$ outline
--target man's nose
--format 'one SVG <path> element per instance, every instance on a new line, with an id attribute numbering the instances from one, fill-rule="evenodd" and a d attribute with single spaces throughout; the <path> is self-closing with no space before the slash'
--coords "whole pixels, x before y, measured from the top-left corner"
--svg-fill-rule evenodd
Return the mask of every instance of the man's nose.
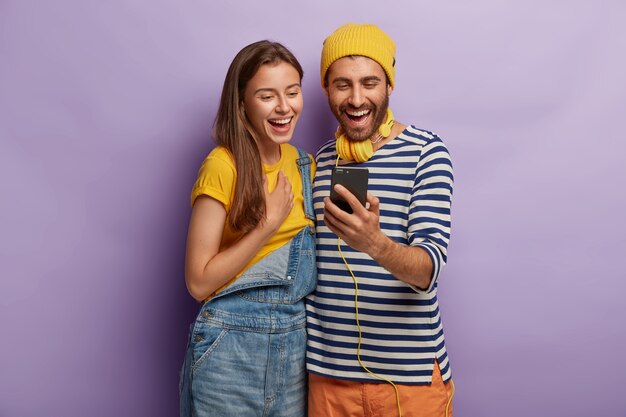
<path id="1" fill-rule="evenodd" d="M 350 95 L 348 99 L 349 104 L 356 108 L 359 108 L 364 102 L 365 101 L 360 88 L 356 87 L 358 88 L 353 88 Z"/>

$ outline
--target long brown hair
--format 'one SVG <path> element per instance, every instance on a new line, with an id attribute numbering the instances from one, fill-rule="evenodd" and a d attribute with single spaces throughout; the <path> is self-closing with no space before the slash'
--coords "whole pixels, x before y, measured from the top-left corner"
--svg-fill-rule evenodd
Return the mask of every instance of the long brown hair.
<path id="1" fill-rule="evenodd" d="M 219 107 L 214 125 L 214 136 L 217 144 L 227 149 L 233 157 L 237 174 L 234 198 L 228 218 L 228 224 L 233 231 L 244 233 L 254 229 L 265 215 L 265 205 L 261 158 L 255 139 L 255 133 L 252 129 L 243 110 L 243 103 L 246 86 L 262 65 L 285 62 L 296 68 L 301 80 L 303 76 L 302 67 L 293 54 L 285 47 L 279 43 L 263 40 L 244 47 L 234 58 L 228 70 L 224 83 Z"/>

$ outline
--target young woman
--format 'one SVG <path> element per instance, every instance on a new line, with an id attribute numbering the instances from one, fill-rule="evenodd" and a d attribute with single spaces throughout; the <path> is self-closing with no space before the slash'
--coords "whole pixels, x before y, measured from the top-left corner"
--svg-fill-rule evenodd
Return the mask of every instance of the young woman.
<path id="1" fill-rule="evenodd" d="M 289 144 L 303 105 L 301 89 L 302 68 L 292 53 L 279 43 L 260 41 L 247 46 L 238 53 L 228 70 L 215 123 L 214 135 L 218 145 L 203 162 L 191 196 L 192 212 L 188 235 L 186 262 L 186 284 L 191 295 L 203 304 L 190 332 L 189 343 L 181 376 L 181 416 L 304 416 L 306 412 L 306 381 L 305 360 L 306 342 L 304 297 L 314 289 L 316 281 L 315 254 L 311 186 L 314 168 L 311 156 Z"/>

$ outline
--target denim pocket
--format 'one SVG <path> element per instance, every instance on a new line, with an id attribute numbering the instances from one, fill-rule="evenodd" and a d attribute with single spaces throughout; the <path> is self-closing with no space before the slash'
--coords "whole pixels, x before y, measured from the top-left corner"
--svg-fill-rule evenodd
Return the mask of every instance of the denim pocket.
<path id="1" fill-rule="evenodd" d="M 237 292 L 237 296 L 248 301 L 274 304 L 279 303 L 284 303 L 289 295 L 292 283 L 288 281 L 277 285 L 271 285 L 260 286 Z"/>
<path id="2" fill-rule="evenodd" d="M 193 357 L 192 366 L 192 371 L 195 371 L 217 347 L 228 332 L 228 330 L 221 327 L 217 327 L 207 323 L 197 322 L 194 331 L 191 342 L 193 344 L 192 353 Z"/>
<path id="3" fill-rule="evenodd" d="M 317 282 L 317 272 L 314 249 L 309 248 L 304 248 L 299 251 L 299 258 L 296 276 L 292 294 L 292 301 L 297 302 L 309 294 L 315 289 Z"/>

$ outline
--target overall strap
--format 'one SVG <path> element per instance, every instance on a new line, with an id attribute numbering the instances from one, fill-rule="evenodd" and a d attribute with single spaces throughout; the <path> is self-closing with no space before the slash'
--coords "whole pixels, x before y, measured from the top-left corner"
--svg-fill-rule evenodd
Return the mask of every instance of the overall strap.
<path id="1" fill-rule="evenodd" d="M 306 152 L 297 147 L 299 158 L 297 162 L 301 177 L 305 212 L 306 217 L 312 221 L 315 219 L 314 215 L 312 199 L 311 174 L 311 159 Z"/>

